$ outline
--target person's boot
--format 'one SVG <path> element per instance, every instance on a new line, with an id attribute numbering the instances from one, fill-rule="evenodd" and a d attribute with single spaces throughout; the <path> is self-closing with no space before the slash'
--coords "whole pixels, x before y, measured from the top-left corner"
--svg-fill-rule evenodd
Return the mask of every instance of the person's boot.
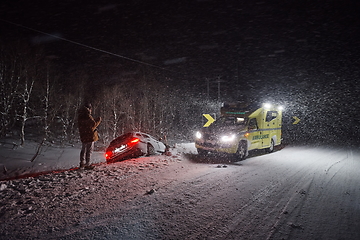
<path id="1" fill-rule="evenodd" d="M 85 164 L 81 163 L 80 162 L 80 166 L 79 169 L 83 170 L 85 168 Z"/>
<path id="2" fill-rule="evenodd" d="M 94 166 L 90 165 L 86 165 L 85 168 L 86 170 L 90 170 L 94 169 Z"/>

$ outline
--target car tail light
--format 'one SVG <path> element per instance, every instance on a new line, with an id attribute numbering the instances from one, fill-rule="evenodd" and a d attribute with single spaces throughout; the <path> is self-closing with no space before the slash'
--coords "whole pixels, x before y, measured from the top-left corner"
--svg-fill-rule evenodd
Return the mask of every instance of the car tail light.
<path id="1" fill-rule="evenodd" d="M 134 145 L 140 141 L 140 139 L 138 138 L 134 138 L 130 140 L 129 145 Z"/>
<path id="2" fill-rule="evenodd" d="M 111 151 L 107 151 L 105 154 L 105 158 L 108 159 L 112 157 L 113 156 L 113 152 Z"/>

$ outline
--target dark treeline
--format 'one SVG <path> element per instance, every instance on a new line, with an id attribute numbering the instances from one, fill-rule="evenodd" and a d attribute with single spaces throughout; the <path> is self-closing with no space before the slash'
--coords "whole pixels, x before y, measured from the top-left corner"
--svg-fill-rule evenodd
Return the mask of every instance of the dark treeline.
<path id="1" fill-rule="evenodd" d="M 193 130 L 200 127 L 202 123 L 201 114 L 205 111 L 213 111 L 212 106 L 218 110 L 217 102 L 204 101 L 203 96 L 196 96 L 186 92 L 182 84 L 172 84 L 176 81 L 153 74 L 151 70 L 140 65 L 136 70 L 136 74 L 124 77 L 122 73 L 107 73 L 107 81 L 98 79 L 89 71 L 82 69 L 67 70 L 66 74 L 43 52 L 24 43 L 17 43 L 7 44 L 1 43 L 0 48 L 0 130 L 1 138 L 8 137 L 17 137 L 23 145 L 28 137 L 38 141 L 73 142 L 78 142 L 77 119 L 77 112 L 84 102 L 90 101 L 94 107 L 93 115 L 102 117 L 103 121 L 99 127 L 100 143 L 106 145 L 114 138 L 130 130 L 137 130 L 146 132 L 158 137 L 166 136 L 169 141 L 187 139 L 191 138 Z"/>
<path id="2" fill-rule="evenodd" d="M 79 141 L 77 126 L 77 111 L 86 102 L 90 101 L 94 107 L 93 116 L 101 116 L 103 120 L 99 127 L 100 141 L 104 147 L 114 138 L 130 130 L 138 130 L 160 137 L 166 136 L 169 141 L 192 140 L 193 132 L 204 124 L 203 113 L 219 113 L 220 103 L 213 99 L 218 98 L 216 89 L 207 89 L 206 80 L 164 70 L 136 63 L 124 63 L 125 61 L 102 55 L 92 60 L 83 57 L 77 64 L 74 57 L 71 62 L 56 58 L 45 51 L 21 42 L 13 41 L 10 45 L 0 41 L 0 137 L 17 137 L 22 145 L 29 138 L 38 141 L 54 141 L 62 143 L 73 143 Z M 332 72 L 318 66 L 312 67 L 296 66 L 292 68 L 280 63 L 276 66 L 268 66 L 255 74 L 259 79 L 246 72 L 250 66 L 243 66 L 241 77 L 235 84 L 223 83 L 222 88 L 227 88 L 227 92 L 236 95 L 232 97 L 225 95 L 226 91 L 222 91 L 221 99 L 239 100 L 260 103 L 267 101 L 285 105 L 283 126 L 284 138 L 291 142 L 295 141 L 344 142 L 359 142 L 360 128 L 358 108 L 360 92 L 356 68 L 350 65 L 335 67 L 336 71 Z M 283 65 L 282 74 L 267 75 L 265 69 L 278 69 Z M 301 122 L 295 126 L 292 124 L 294 116 L 300 117 Z M 265 85 L 261 79 L 274 79 Z M 302 69 L 302 74 L 295 74 Z"/>

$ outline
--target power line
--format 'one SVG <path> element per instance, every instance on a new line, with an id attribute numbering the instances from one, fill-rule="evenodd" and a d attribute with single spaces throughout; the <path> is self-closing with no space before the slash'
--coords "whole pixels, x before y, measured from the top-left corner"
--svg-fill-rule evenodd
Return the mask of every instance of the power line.
<path id="1" fill-rule="evenodd" d="M 134 59 L 118 54 L 114 53 L 104 50 L 97 48 L 68 39 L 55 35 L 51 34 L 32 28 L 19 24 L 7 20 L 1 19 L 0 18 L 1 21 L 23 28 L 36 32 L 62 40 L 68 42 L 84 47 L 97 51 L 111 55 L 117 57 L 130 61 L 141 64 L 153 67 L 172 72 L 174 72 L 174 71 L 152 64 L 138 60 Z"/>

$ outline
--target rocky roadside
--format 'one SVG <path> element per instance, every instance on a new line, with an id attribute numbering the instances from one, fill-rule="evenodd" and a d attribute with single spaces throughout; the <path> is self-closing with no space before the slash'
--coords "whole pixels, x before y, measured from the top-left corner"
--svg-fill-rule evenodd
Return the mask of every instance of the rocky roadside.
<path id="1" fill-rule="evenodd" d="M 166 167 L 181 161 L 181 154 L 170 156 L 158 156 L 128 160 L 112 164 L 103 164 L 96 166 L 94 170 L 80 170 L 66 171 L 21 179 L 5 181 L 0 181 L 0 230 L 1 234 L 0 239 L 21 239 L 40 238 L 38 234 L 44 232 L 50 234 L 57 231 L 63 231 L 67 228 L 81 225 L 86 218 L 110 211 L 126 201 L 130 201 L 145 194 L 152 194 L 157 183 L 156 175 L 162 171 L 166 171 Z"/>

